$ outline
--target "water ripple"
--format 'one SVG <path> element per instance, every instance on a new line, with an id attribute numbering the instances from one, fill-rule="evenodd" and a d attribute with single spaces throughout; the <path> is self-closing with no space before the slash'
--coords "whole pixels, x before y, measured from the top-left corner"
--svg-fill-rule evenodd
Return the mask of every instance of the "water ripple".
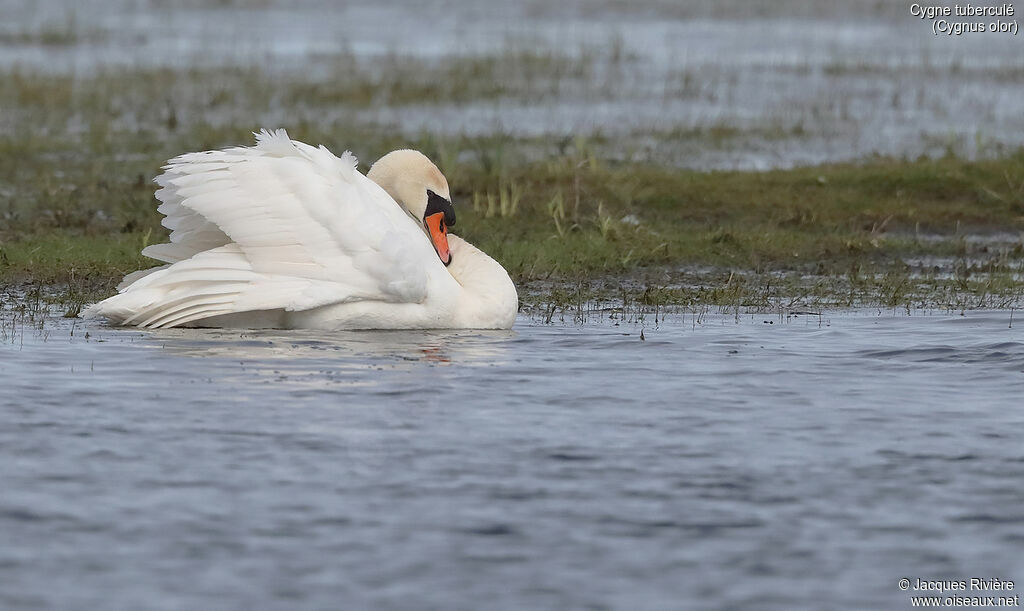
<path id="1" fill-rule="evenodd" d="M 0 473 L 3 477 L 0 606 L 7 608 L 213 608 L 234 607 L 334 608 L 343 599 L 353 608 L 468 608 L 466 601 L 487 600 L 489 608 L 661 608 L 670 601 L 720 601 L 720 608 L 807 609 L 809 584 L 830 584 L 822 606 L 890 609 L 893 575 L 1014 574 L 1024 531 L 1024 459 L 1014 433 L 1023 423 L 1024 331 L 1009 328 L 1002 313 L 899 317 L 851 311 L 816 322 L 708 316 L 704 323 L 646 325 L 643 343 L 636 327 L 542 325 L 523 319 L 512 333 L 448 332 L 289 333 L 180 330 L 148 333 L 89 326 L 90 339 L 59 325 L 0 349 Z"/>

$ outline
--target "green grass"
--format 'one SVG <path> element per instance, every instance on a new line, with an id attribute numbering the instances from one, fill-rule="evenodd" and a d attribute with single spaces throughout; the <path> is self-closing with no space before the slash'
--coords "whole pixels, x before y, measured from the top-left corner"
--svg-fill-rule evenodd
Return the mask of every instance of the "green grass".
<path id="1" fill-rule="evenodd" d="M 508 170 L 498 181 L 484 173 L 463 171 L 463 181 L 453 188 L 458 199 L 480 202 L 481 191 L 492 195 L 501 189 L 500 183 L 515 185 L 521 201 L 514 216 L 502 217 L 498 206 L 460 208 L 460 227 L 466 237 L 497 257 L 518 278 L 528 280 L 550 276 L 566 278 L 605 273 L 619 274 L 645 266 L 705 266 L 761 273 L 793 270 L 816 275 L 845 274 L 853 266 L 882 270 L 905 259 L 927 256 L 956 257 L 975 256 L 1005 264 L 1020 260 L 1024 250 L 1020 241 L 999 247 L 969 246 L 962 238 L 964 233 L 1021 232 L 1024 227 L 1024 196 L 1016 176 L 1024 176 L 1024 155 L 977 163 L 951 159 L 904 162 L 888 160 L 766 172 L 700 172 L 645 166 L 608 166 L 599 162 L 565 159 Z"/>
<path id="2" fill-rule="evenodd" d="M 148 235 L 141 233 L 114 233 L 106 235 L 77 235 L 70 232 L 52 231 L 24 236 L 19 239 L 4 241 L 0 247 L 0 282 L 23 282 L 36 285 L 67 284 L 88 290 L 109 291 L 119 282 L 119 278 L 134 270 L 152 266 L 154 262 L 139 253 Z"/>
<path id="3" fill-rule="evenodd" d="M 437 162 L 448 178 L 459 217 L 456 232 L 499 259 L 522 289 L 528 306 L 536 299 L 571 302 L 630 289 L 615 299 L 656 305 L 707 303 L 764 307 L 766 303 L 881 304 L 941 303 L 954 307 L 998 306 L 1019 298 L 1024 228 L 1024 151 L 972 162 L 952 155 L 939 159 L 899 160 L 882 158 L 790 170 L 706 172 L 617 160 L 625 158 L 613 137 L 598 132 L 570 137 L 448 134 L 443 129 L 413 135 L 351 118 L 349 111 L 379 106 L 399 108 L 512 99 L 536 101 L 562 97 L 564 88 L 580 87 L 585 94 L 601 96 L 633 60 L 614 44 L 603 50 L 581 49 L 566 53 L 511 48 L 494 54 L 433 62 L 396 55 L 366 61 L 342 53 L 327 73 L 288 79 L 256 69 L 139 69 L 83 75 L 47 75 L 7 70 L 0 96 L 5 119 L 0 132 L 0 285 L 64 285 L 92 298 L 109 294 L 124 273 L 154 264 L 137 253 L 146 244 L 165 240 L 151 182 L 165 160 L 183 152 L 252 143 L 252 129 L 282 126 L 295 138 L 340 152 L 352 147 L 366 168 L 376 158 L 394 148 L 417 147 Z M 643 134 L 654 141 L 718 148 L 751 136 L 763 142 L 801 137 L 802 126 L 777 125 L 712 125 Z M 967 240 L 985 234 L 1001 234 L 999 241 Z M 938 257 L 940 271 L 919 261 Z M 678 86 L 694 89 L 693 76 Z M 264 126 L 263 117 L 279 118 Z"/>
<path id="4" fill-rule="evenodd" d="M 935 302 L 968 303 L 970 295 L 1019 295 L 1024 242 L 968 243 L 965 234 L 1024 233 L 1024 153 L 997 160 L 971 162 L 955 159 L 905 161 L 885 160 L 766 172 L 700 172 L 642 165 L 610 164 L 580 153 L 543 162 L 458 163 L 446 168 L 459 216 L 457 232 L 498 259 L 527 291 L 546 282 L 567 283 L 604 278 L 659 276 L 661 283 L 678 287 L 659 291 L 662 301 L 762 304 L 789 296 L 836 304 Z M 144 245 L 164 240 L 150 180 L 160 164 L 160 155 L 147 162 L 140 158 L 138 168 L 97 157 L 74 167 L 75 177 L 56 183 L 43 170 L 36 185 L 25 185 L 24 199 L 1 202 L 9 221 L 0 233 L 0 282 L 65 283 L 100 294 L 111 289 L 124 273 L 154 264 L 137 253 Z M 421 142 L 434 159 L 454 159 L 441 148 L 471 149 L 481 142 Z M 940 257 L 952 266 L 945 275 L 904 263 L 922 257 Z M 38 171 L 53 154 L 41 150 L 35 158 L 18 161 Z"/>

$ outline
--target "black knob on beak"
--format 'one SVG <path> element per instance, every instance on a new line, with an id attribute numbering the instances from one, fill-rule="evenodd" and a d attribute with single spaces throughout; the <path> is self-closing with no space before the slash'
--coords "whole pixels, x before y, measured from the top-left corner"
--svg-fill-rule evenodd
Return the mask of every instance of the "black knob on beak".
<path id="1" fill-rule="evenodd" d="M 438 195 L 431 190 L 427 190 L 428 200 L 425 214 L 425 218 L 433 214 L 440 212 L 444 214 L 445 225 L 449 227 L 454 226 L 456 221 L 456 217 L 454 208 L 451 202 L 443 197 Z"/>

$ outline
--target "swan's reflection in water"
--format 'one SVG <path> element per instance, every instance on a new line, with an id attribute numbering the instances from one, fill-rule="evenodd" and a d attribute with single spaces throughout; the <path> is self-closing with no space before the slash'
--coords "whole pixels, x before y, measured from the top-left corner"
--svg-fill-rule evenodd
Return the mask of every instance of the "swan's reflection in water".
<path id="1" fill-rule="evenodd" d="M 502 365 L 508 363 L 510 346 L 518 338 L 515 331 L 420 330 L 323 332 L 319 331 L 172 329 L 147 332 L 142 342 L 171 356 L 197 361 L 186 366 L 215 367 L 220 381 L 271 380 L 294 388 L 309 387 L 323 388 L 334 385 L 389 388 L 396 392 L 394 374 L 425 374 L 428 369 L 457 365 L 459 370 Z"/>

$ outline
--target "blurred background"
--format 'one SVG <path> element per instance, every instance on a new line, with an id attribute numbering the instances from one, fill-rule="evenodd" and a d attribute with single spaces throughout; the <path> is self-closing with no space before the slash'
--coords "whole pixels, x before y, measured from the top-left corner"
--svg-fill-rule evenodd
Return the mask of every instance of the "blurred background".
<path id="1" fill-rule="evenodd" d="M 157 134 L 233 129 L 244 133 L 263 127 L 288 126 L 296 137 L 311 131 L 369 161 L 384 144 L 432 137 L 468 139 L 453 155 L 495 155 L 494 139 L 505 142 L 505 153 L 538 156 L 561 152 L 582 136 L 605 157 L 699 168 L 764 169 L 861 158 L 873 154 L 904 157 L 953 153 L 970 158 L 996 154 L 1024 143 L 1024 64 L 1020 38 L 1006 34 L 934 36 L 929 22 L 910 15 L 908 3 L 873 0 L 636 1 L 590 0 L 491 2 L 452 0 L 349 2 L 308 1 L 0 0 L 0 64 L 3 86 L 0 132 L 6 137 L 21 131 L 85 138 L 113 130 Z M 189 148 L 218 143 L 213 134 Z"/>

